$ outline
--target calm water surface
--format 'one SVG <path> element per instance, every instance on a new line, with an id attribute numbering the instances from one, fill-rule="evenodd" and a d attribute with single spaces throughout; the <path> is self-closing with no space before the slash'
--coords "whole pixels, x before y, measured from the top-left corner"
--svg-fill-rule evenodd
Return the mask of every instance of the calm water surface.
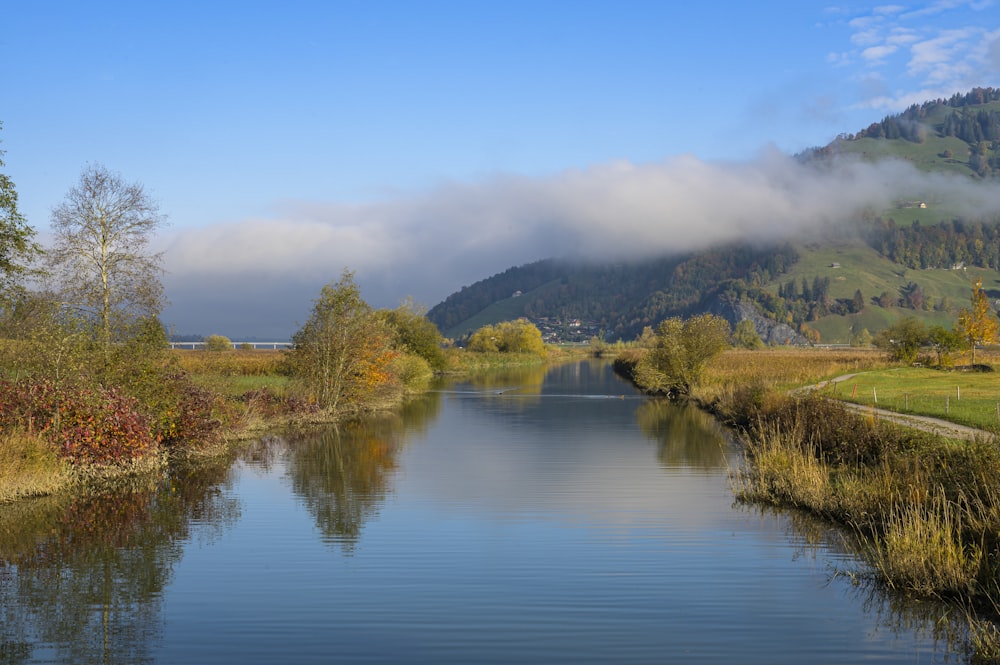
<path id="1" fill-rule="evenodd" d="M 933 639 L 940 608 L 904 607 L 861 590 L 835 571 L 856 567 L 833 535 L 797 517 L 734 505 L 726 474 L 738 460 L 732 445 L 710 417 L 645 401 L 598 362 L 512 373 L 445 387 L 397 416 L 308 434 L 266 437 L 233 464 L 179 472 L 169 481 L 106 497 L 55 499 L 0 509 L 0 662 L 215 663 L 949 663 L 946 641 Z"/>

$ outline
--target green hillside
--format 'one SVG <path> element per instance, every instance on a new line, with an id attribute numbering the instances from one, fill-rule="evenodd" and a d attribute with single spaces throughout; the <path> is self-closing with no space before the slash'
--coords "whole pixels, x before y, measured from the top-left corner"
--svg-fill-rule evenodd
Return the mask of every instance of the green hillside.
<path id="1" fill-rule="evenodd" d="M 948 99 L 939 99 L 912 106 L 901 113 L 889 116 L 853 134 L 844 134 L 827 146 L 806 152 L 808 158 L 822 158 L 836 154 L 858 155 L 872 160 L 892 157 L 907 160 L 923 170 L 955 173 L 980 178 L 992 177 L 1000 168 L 1000 88 L 975 88 L 966 94 L 957 94 Z"/>
<path id="2" fill-rule="evenodd" d="M 686 316 L 703 311 L 718 312 L 734 321 L 751 316 L 760 333 L 782 326 L 793 336 L 799 332 L 827 343 L 845 343 L 864 328 L 873 334 L 907 315 L 950 328 L 960 308 L 968 304 L 972 281 L 980 278 L 991 297 L 1000 301 L 1000 214 L 997 210 L 979 220 L 958 219 L 956 200 L 898 201 L 893 208 L 857 221 L 849 230 L 809 245 L 790 240 L 767 248 L 738 244 L 640 262 L 588 266 L 549 259 L 510 269 L 458 291 L 428 313 L 447 337 L 459 339 L 482 326 L 523 316 L 545 322 L 577 320 L 609 339 L 631 339 L 668 316 Z M 910 161 L 922 170 L 962 174 L 973 179 L 1000 178 L 1000 89 L 978 88 L 965 94 L 915 105 L 853 134 L 842 135 L 829 145 L 802 153 L 799 158 L 808 161 L 850 154 L 873 160 L 893 157 Z"/>
<path id="3" fill-rule="evenodd" d="M 903 316 L 913 316 L 930 325 L 952 326 L 959 308 L 968 306 L 972 282 L 982 277 L 984 287 L 996 298 L 1000 293 L 1000 271 L 973 267 L 958 270 L 944 269 L 908 269 L 881 256 L 872 248 L 858 240 L 825 243 L 821 246 L 812 245 L 800 248 L 800 260 L 784 275 L 764 286 L 774 293 L 780 284 L 789 280 L 800 282 L 804 279 L 811 283 L 817 276 L 830 279 L 830 297 L 837 299 L 849 299 L 860 289 L 865 301 L 865 309 L 856 313 L 824 316 L 806 324 L 819 332 L 823 343 L 849 343 L 852 334 L 866 329 L 873 334 L 889 326 Z M 898 306 L 880 307 L 871 301 L 884 293 L 901 298 L 907 284 L 917 284 L 923 291 L 927 309 L 912 309 Z"/>

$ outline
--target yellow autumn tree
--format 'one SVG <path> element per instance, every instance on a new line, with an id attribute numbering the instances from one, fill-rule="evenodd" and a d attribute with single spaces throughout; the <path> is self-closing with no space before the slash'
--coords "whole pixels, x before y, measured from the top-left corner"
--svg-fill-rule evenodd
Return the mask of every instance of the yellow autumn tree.
<path id="1" fill-rule="evenodd" d="M 395 386 L 395 378 L 390 368 L 393 360 L 399 353 L 393 349 L 393 332 L 383 318 L 377 315 L 361 297 L 360 289 L 354 281 L 352 272 L 345 270 L 339 282 L 324 286 L 308 321 L 293 337 L 293 348 L 289 357 L 293 372 L 319 406 L 336 414 L 361 410 Z"/>
<path id="2" fill-rule="evenodd" d="M 976 360 L 976 348 L 978 344 L 992 343 L 996 340 L 1000 323 L 990 308 L 989 299 L 986 293 L 982 288 L 982 280 L 980 277 L 973 285 L 971 297 L 971 308 L 960 310 L 957 327 L 963 337 L 971 347 L 972 353 L 972 365 Z"/>
<path id="3" fill-rule="evenodd" d="M 546 352 L 544 343 L 540 330 L 524 317 L 513 321 L 501 322 L 495 325 L 486 325 L 474 332 L 468 342 L 467 347 L 470 351 L 485 352 L 514 353 L 527 353 L 544 356 Z"/>
<path id="4" fill-rule="evenodd" d="M 731 330 L 729 322 L 725 318 L 705 313 L 685 320 L 675 317 L 664 320 L 656 329 L 655 344 L 636 365 L 634 376 L 635 382 L 647 392 L 664 394 L 673 399 L 685 399 L 690 396 L 692 387 L 698 383 L 705 368 L 709 361 L 728 347 Z"/>

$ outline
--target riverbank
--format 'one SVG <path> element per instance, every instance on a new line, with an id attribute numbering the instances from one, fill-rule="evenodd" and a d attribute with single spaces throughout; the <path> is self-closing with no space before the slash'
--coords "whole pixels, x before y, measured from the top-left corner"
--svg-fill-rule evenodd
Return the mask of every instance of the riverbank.
<path id="1" fill-rule="evenodd" d="M 0 435 L 0 504 L 55 494 L 97 482 L 128 481 L 139 476 L 159 473 L 176 461 L 197 463 L 217 459 L 264 432 L 278 428 L 310 426 L 345 421 L 368 414 L 390 411 L 430 387 L 430 374 L 396 389 L 370 397 L 363 403 L 333 412 L 321 410 L 296 390 L 284 363 L 285 352 L 278 350 L 245 350 L 219 351 L 170 350 L 169 359 L 184 378 L 189 408 L 196 410 L 199 423 L 192 435 L 150 448 L 150 453 L 101 464 L 74 462 L 59 453 L 43 433 L 23 428 L 5 429 Z M 578 346 L 547 346 L 545 356 L 528 353 L 476 353 L 448 348 L 443 373 L 453 376 L 513 367 L 563 363 L 587 356 L 587 348 Z M 172 413 L 168 416 L 184 425 L 189 413 Z"/>
<path id="2" fill-rule="evenodd" d="M 918 421 L 900 422 L 900 415 L 873 413 L 871 408 L 833 400 L 835 382 L 822 391 L 793 391 L 795 387 L 820 383 L 848 373 L 864 372 L 841 384 L 838 391 L 843 396 L 845 385 L 864 381 L 869 372 L 879 375 L 892 371 L 877 354 L 848 351 L 832 353 L 756 351 L 725 353 L 710 364 L 702 385 L 693 393 L 694 400 L 738 431 L 746 462 L 732 476 L 733 491 L 738 501 L 801 510 L 840 525 L 867 565 L 855 578 L 907 596 L 944 600 L 969 616 L 969 635 L 975 662 L 994 662 L 1000 652 L 1000 634 L 995 626 L 1000 599 L 1000 455 L 993 433 L 984 430 L 962 437 L 955 435 L 955 425 L 929 426 Z M 906 370 L 900 370 L 912 398 L 921 388 Z"/>

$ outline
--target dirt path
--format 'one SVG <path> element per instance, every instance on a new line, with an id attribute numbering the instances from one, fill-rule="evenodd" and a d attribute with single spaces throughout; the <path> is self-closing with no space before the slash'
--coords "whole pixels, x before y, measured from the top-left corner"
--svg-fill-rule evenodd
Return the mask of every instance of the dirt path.
<path id="1" fill-rule="evenodd" d="M 939 435 L 950 438 L 969 440 L 980 438 L 993 438 L 992 434 L 984 430 L 954 423 L 934 417 L 899 413 L 871 406 L 865 406 L 840 400 L 844 408 L 853 412 Z M 848 374 L 817 384 L 798 389 L 796 393 L 800 394 L 821 389 L 853 378 L 857 374 Z"/>

